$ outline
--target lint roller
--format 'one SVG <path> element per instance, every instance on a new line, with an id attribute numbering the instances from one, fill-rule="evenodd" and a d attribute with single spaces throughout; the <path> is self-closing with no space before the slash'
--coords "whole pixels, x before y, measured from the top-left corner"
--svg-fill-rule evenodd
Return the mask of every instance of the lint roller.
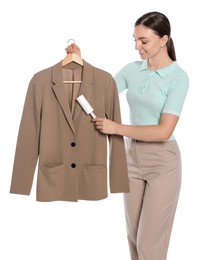
<path id="1" fill-rule="evenodd" d="M 93 112 L 94 110 L 84 96 L 85 95 L 81 95 L 75 99 L 77 100 L 77 101 L 81 106 L 86 113 L 86 114 L 90 114 L 92 118 L 96 118 L 96 116 Z"/>

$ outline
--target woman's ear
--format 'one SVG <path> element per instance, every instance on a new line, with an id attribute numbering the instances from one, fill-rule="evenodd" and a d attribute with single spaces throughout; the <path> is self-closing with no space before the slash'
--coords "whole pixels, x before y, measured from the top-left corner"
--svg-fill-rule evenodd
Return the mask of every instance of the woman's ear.
<path id="1" fill-rule="evenodd" d="M 164 47 L 167 43 L 169 38 L 168 35 L 164 35 L 161 39 L 161 47 Z"/>

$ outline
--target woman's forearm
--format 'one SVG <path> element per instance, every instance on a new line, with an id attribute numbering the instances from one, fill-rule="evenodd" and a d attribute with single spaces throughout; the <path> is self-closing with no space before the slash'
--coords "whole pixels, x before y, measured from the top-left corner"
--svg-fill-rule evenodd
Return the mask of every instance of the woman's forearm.
<path id="1" fill-rule="evenodd" d="M 168 114 L 163 114 L 160 121 L 159 125 L 145 125 L 141 126 L 129 125 L 120 124 L 110 120 L 102 118 L 97 118 L 92 120 L 95 124 L 95 126 L 101 133 L 106 134 L 116 134 L 118 135 L 130 137 L 130 138 L 142 141 L 153 142 L 164 142 L 168 140 L 172 134 L 178 121 L 179 117 L 174 115 Z"/>
<path id="2" fill-rule="evenodd" d="M 133 139 L 150 142 L 163 142 L 167 141 L 169 137 L 168 135 L 161 125 L 140 126 L 136 126 L 119 124 L 117 126 L 117 134 L 120 135 L 129 137 Z"/>

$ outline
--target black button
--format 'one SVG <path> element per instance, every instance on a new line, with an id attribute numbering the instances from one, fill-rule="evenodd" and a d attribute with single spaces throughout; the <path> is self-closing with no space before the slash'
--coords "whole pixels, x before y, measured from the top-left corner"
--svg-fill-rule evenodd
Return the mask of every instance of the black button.
<path id="1" fill-rule="evenodd" d="M 73 141 L 71 144 L 72 147 L 75 147 L 76 145 L 75 141 L 74 143 Z"/>
<path id="2" fill-rule="evenodd" d="M 73 162 L 71 165 L 72 168 L 75 168 L 76 166 L 75 162 L 74 164 Z"/>

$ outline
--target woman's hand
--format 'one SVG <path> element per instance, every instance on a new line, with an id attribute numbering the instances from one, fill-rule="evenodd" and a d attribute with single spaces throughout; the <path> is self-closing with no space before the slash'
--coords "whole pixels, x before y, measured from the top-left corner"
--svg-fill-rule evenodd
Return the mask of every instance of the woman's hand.
<path id="1" fill-rule="evenodd" d="M 118 129 L 120 126 L 119 124 L 115 122 L 108 119 L 100 118 L 94 118 L 96 119 L 92 119 L 92 123 L 93 121 L 97 130 L 98 129 L 101 133 L 106 134 L 118 134 Z"/>
<path id="2" fill-rule="evenodd" d="M 74 43 L 72 43 L 72 44 L 67 46 L 65 49 L 65 51 L 68 53 L 66 54 L 70 54 L 74 53 L 81 57 L 81 52 L 79 47 Z"/>

